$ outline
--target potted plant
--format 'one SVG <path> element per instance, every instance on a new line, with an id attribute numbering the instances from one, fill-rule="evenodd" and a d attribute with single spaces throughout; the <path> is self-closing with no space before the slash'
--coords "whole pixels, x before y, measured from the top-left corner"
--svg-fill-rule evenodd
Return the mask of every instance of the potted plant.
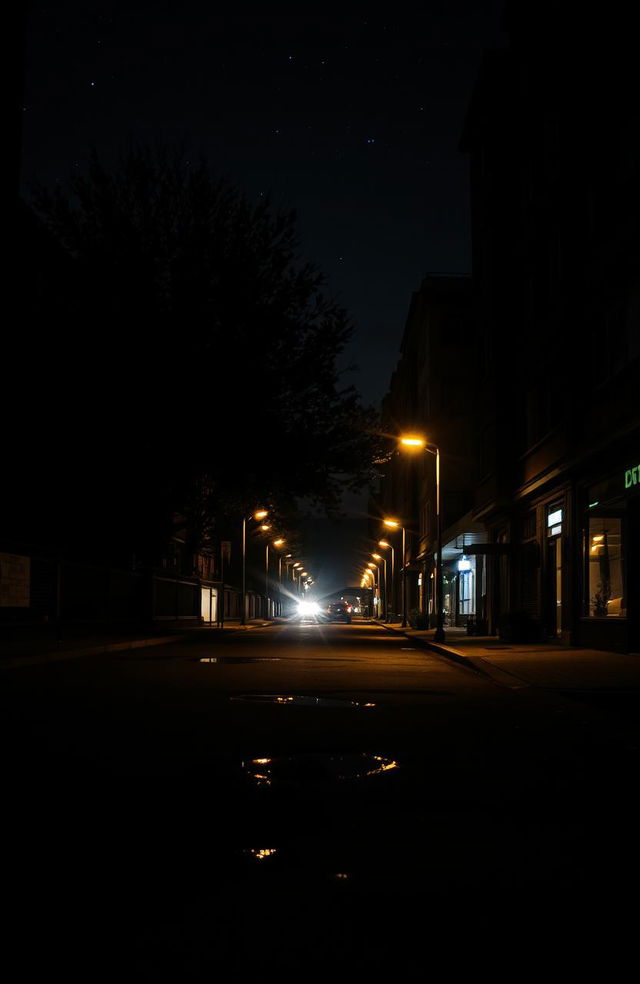
<path id="1" fill-rule="evenodd" d="M 606 617 L 608 613 L 608 604 L 611 597 L 611 584 L 607 580 L 598 582 L 598 588 L 592 600 L 593 611 L 593 615 L 599 617 Z"/>

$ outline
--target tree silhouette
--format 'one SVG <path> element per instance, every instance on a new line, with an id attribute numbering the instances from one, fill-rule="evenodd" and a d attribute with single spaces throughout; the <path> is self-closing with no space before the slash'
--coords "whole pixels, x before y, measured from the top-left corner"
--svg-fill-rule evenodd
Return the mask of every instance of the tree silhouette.
<path id="1" fill-rule="evenodd" d="M 354 387 L 342 383 L 335 361 L 353 332 L 346 311 L 326 295 L 324 277 L 312 264 L 299 261 L 294 212 L 276 211 L 267 200 L 254 204 L 229 182 L 216 176 L 204 159 L 194 164 L 181 154 L 134 147 L 109 171 L 93 153 L 85 173 L 71 178 L 67 188 L 34 188 L 33 204 L 42 221 L 74 261 L 77 320 L 74 344 L 60 357 L 73 387 L 78 412 L 73 421 L 69 459 L 82 462 L 83 482 L 92 482 L 91 512 L 109 520 L 109 536 L 153 540 L 173 510 L 186 513 L 195 500 L 201 511 L 205 487 L 207 509 L 228 511 L 230 505 L 308 497 L 330 510 L 336 509 L 343 488 L 359 489 L 370 480 L 375 453 L 374 412 L 362 407 Z M 198 525 L 209 532 L 207 522 L 199 514 Z"/>

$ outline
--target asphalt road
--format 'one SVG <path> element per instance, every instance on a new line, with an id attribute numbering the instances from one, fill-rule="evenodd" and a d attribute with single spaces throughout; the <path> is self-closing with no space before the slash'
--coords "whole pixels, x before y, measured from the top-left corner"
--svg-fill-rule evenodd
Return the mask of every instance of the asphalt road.
<path id="1" fill-rule="evenodd" d="M 26 980 L 40 965 L 93 979 L 102 975 L 128 980 L 230 980 L 249 973 L 253 980 L 393 969 L 400 979 L 422 979 L 426 967 L 473 965 L 490 940 L 532 949 L 528 965 L 553 942 L 575 966 L 593 924 L 603 941 L 615 925 L 617 944 L 606 951 L 610 972 L 623 957 L 629 890 L 634 892 L 638 873 L 635 723 L 550 691 L 508 689 L 367 622 L 349 625 L 293 623 L 208 639 L 204 633 L 174 644 L 3 671 L 0 703 L 4 766 L 5 893 L 10 902 L 9 938 L 17 941 Z"/>

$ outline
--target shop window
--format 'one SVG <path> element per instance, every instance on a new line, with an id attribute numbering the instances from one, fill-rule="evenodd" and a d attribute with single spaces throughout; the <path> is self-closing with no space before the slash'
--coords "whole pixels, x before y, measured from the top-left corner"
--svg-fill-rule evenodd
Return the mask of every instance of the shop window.
<path id="1" fill-rule="evenodd" d="M 588 553 L 587 562 L 588 573 L 587 580 L 588 593 L 587 608 L 590 617 L 626 617 L 626 605 L 624 597 L 623 561 L 622 548 L 622 519 L 603 516 L 590 516 L 588 522 L 587 549 Z"/>
<path id="2" fill-rule="evenodd" d="M 464 615 L 470 615 L 475 614 L 475 557 L 471 558 L 463 558 L 458 561 L 458 590 L 459 614 Z"/>

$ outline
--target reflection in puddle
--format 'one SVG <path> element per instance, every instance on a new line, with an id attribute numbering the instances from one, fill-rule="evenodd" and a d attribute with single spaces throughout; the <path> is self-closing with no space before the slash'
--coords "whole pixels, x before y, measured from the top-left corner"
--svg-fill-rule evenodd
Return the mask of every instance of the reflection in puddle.
<path id="1" fill-rule="evenodd" d="M 267 703 L 274 703 L 280 705 L 288 705 L 312 707 L 333 707 L 372 708 L 376 706 L 374 702 L 368 702 L 357 701 L 346 698 L 317 697 L 305 695 L 250 694 L 244 694 L 230 697 L 229 699 L 235 701 L 245 701 Z"/>
<path id="2" fill-rule="evenodd" d="M 389 758 L 368 753 L 344 754 L 322 754 L 303 754 L 270 758 L 258 758 L 242 762 L 242 767 L 248 777 L 258 786 L 272 786 L 281 783 L 309 783 L 359 780 L 386 773 L 399 767 L 398 762 Z"/>
<path id="3" fill-rule="evenodd" d="M 242 664 L 263 662 L 272 661 L 279 661 L 279 657 L 234 657 L 222 656 L 220 657 L 198 657 L 196 661 L 200 663 L 235 664 Z"/>

